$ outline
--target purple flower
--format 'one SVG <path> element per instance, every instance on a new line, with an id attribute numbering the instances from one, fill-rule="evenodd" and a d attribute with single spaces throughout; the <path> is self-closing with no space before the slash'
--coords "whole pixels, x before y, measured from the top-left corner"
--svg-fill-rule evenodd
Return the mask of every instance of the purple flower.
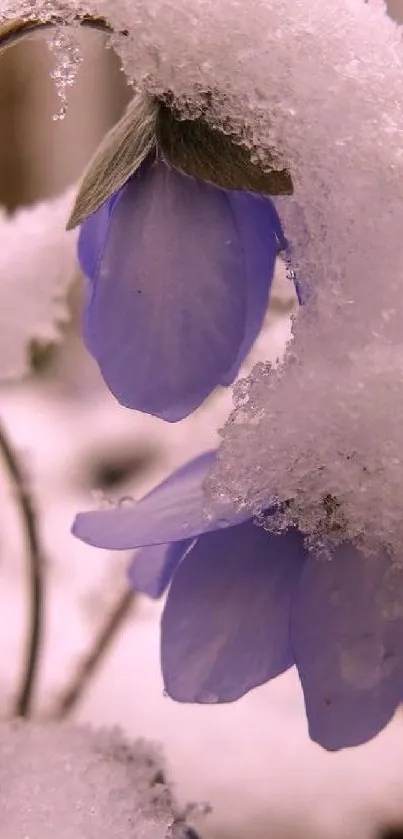
<path id="1" fill-rule="evenodd" d="M 231 384 L 261 327 L 267 306 L 277 252 L 287 244 L 273 203 L 269 198 L 247 192 L 222 189 L 180 173 L 152 154 L 125 185 L 82 224 L 79 242 L 79 259 L 88 280 L 83 329 L 86 346 L 97 362 L 107 384 L 121 404 L 172 421 L 179 421 L 197 408 L 215 387 Z"/>
<path id="2" fill-rule="evenodd" d="M 228 507 L 214 517 L 205 516 L 202 485 L 216 455 L 209 451 L 182 467 L 134 506 L 79 514 L 72 529 L 75 535 L 87 543 L 107 549 L 129 549 L 142 546 L 130 566 L 129 575 L 132 587 L 158 598 L 170 584 L 161 624 L 162 669 L 166 690 L 173 699 L 184 702 L 214 703 L 234 701 L 251 689 L 279 675 L 295 664 L 302 684 L 311 738 L 330 750 L 359 744 L 375 736 L 389 721 L 403 698 L 403 597 L 398 595 L 402 571 L 391 563 L 386 551 L 366 557 L 350 543 L 341 544 L 330 562 L 322 561 L 307 553 L 301 533 L 295 528 L 279 534 L 269 532 Z"/>

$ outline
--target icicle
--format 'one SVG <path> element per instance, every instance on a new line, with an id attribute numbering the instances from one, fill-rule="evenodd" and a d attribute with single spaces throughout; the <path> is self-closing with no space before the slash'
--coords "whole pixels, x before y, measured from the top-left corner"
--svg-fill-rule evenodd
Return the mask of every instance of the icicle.
<path id="1" fill-rule="evenodd" d="M 58 97 L 60 101 L 60 110 L 52 116 L 54 121 L 61 121 L 66 117 L 67 111 L 68 89 L 72 87 L 76 79 L 79 67 L 83 59 L 81 50 L 75 29 L 68 28 L 62 25 L 52 30 L 47 37 L 47 44 L 55 59 L 55 66 L 50 74 L 55 84 Z"/>

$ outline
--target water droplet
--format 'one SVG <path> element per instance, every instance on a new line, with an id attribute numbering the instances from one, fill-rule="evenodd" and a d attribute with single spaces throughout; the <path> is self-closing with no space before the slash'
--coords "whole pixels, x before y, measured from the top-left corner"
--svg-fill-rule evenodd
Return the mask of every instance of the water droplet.
<path id="1" fill-rule="evenodd" d="M 118 502 L 118 506 L 121 507 L 133 507 L 136 503 L 135 499 L 131 496 L 127 495 L 120 498 Z"/>
<path id="2" fill-rule="evenodd" d="M 207 704 L 216 704 L 219 702 L 219 698 L 217 694 L 211 691 L 207 690 L 202 690 L 196 697 L 196 702 Z"/>
<path id="3" fill-rule="evenodd" d="M 96 504 L 99 509 L 105 509 L 110 508 L 115 506 L 115 502 L 108 498 L 102 490 L 93 490 L 91 494 Z"/>

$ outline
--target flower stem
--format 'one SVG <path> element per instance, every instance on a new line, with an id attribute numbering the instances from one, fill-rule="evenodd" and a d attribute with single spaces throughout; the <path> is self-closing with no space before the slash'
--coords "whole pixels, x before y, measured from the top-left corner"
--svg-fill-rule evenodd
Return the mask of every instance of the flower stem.
<path id="1" fill-rule="evenodd" d="M 27 488 L 25 475 L 3 425 L 0 423 L 0 451 L 7 468 L 14 487 L 15 496 L 23 524 L 27 542 L 27 572 L 29 592 L 29 632 L 22 681 L 15 702 L 14 715 L 27 718 L 30 714 L 33 694 L 36 680 L 41 650 L 43 630 L 43 605 L 44 601 L 43 562 L 35 512 L 31 497 Z"/>
<path id="2" fill-rule="evenodd" d="M 120 629 L 130 613 L 136 596 L 135 592 L 126 585 L 120 594 L 101 628 L 95 637 L 91 648 L 78 665 L 76 672 L 71 682 L 58 698 L 51 714 L 51 719 L 60 720 L 66 718 L 81 698 L 90 680 Z"/>
<path id="3" fill-rule="evenodd" d="M 14 20 L 7 23 L 0 24 L 0 52 L 11 46 L 18 41 L 26 37 L 32 36 L 37 32 L 57 26 L 70 25 L 56 16 L 52 20 L 47 21 L 35 20 Z M 113 34 L 113 30 L 106 20 L 89 16 L 85 16 L 77 19 L 81 27 L 97 30 L 105 34 Z M 118 34 L 127 35 L 127 31 L 123 31 Z"/>

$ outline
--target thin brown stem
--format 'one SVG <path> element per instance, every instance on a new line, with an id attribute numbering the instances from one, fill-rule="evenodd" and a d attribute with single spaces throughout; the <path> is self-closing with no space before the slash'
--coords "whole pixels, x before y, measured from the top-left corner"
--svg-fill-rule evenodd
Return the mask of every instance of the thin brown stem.
<path id="1" fill-rule="evenodd" d="M 29 632 L 22 681 L 15 701 L 14 714 L 21 717 L 28 717 L 30 713 L 40 658 L 43 630 L 44 585 L 43 576 L 43 559 L 37 525 L 36 515 L 30 494 L 28 490 L 24 473 L 14 449 L 2 424 L 0 424 L 0 451 L 9 473 L 11 479 L 24 528 L 27 544 L 27 576 L 29 595 Z"/>
<path id="2" fill-rule="evenodd" d="M 55 707 L 51 713 L 51 718 L 59 720 L 65 718 L 73 709 L 81 698 L 89 682 L 111 645 L 131 611 L 136 595 L 129 587 L 125 586 L 111 610 L 101 628 L 95 637 L 91 648 L 78 665 L 76 672 L 71 682 L 56 700 Z"/>

